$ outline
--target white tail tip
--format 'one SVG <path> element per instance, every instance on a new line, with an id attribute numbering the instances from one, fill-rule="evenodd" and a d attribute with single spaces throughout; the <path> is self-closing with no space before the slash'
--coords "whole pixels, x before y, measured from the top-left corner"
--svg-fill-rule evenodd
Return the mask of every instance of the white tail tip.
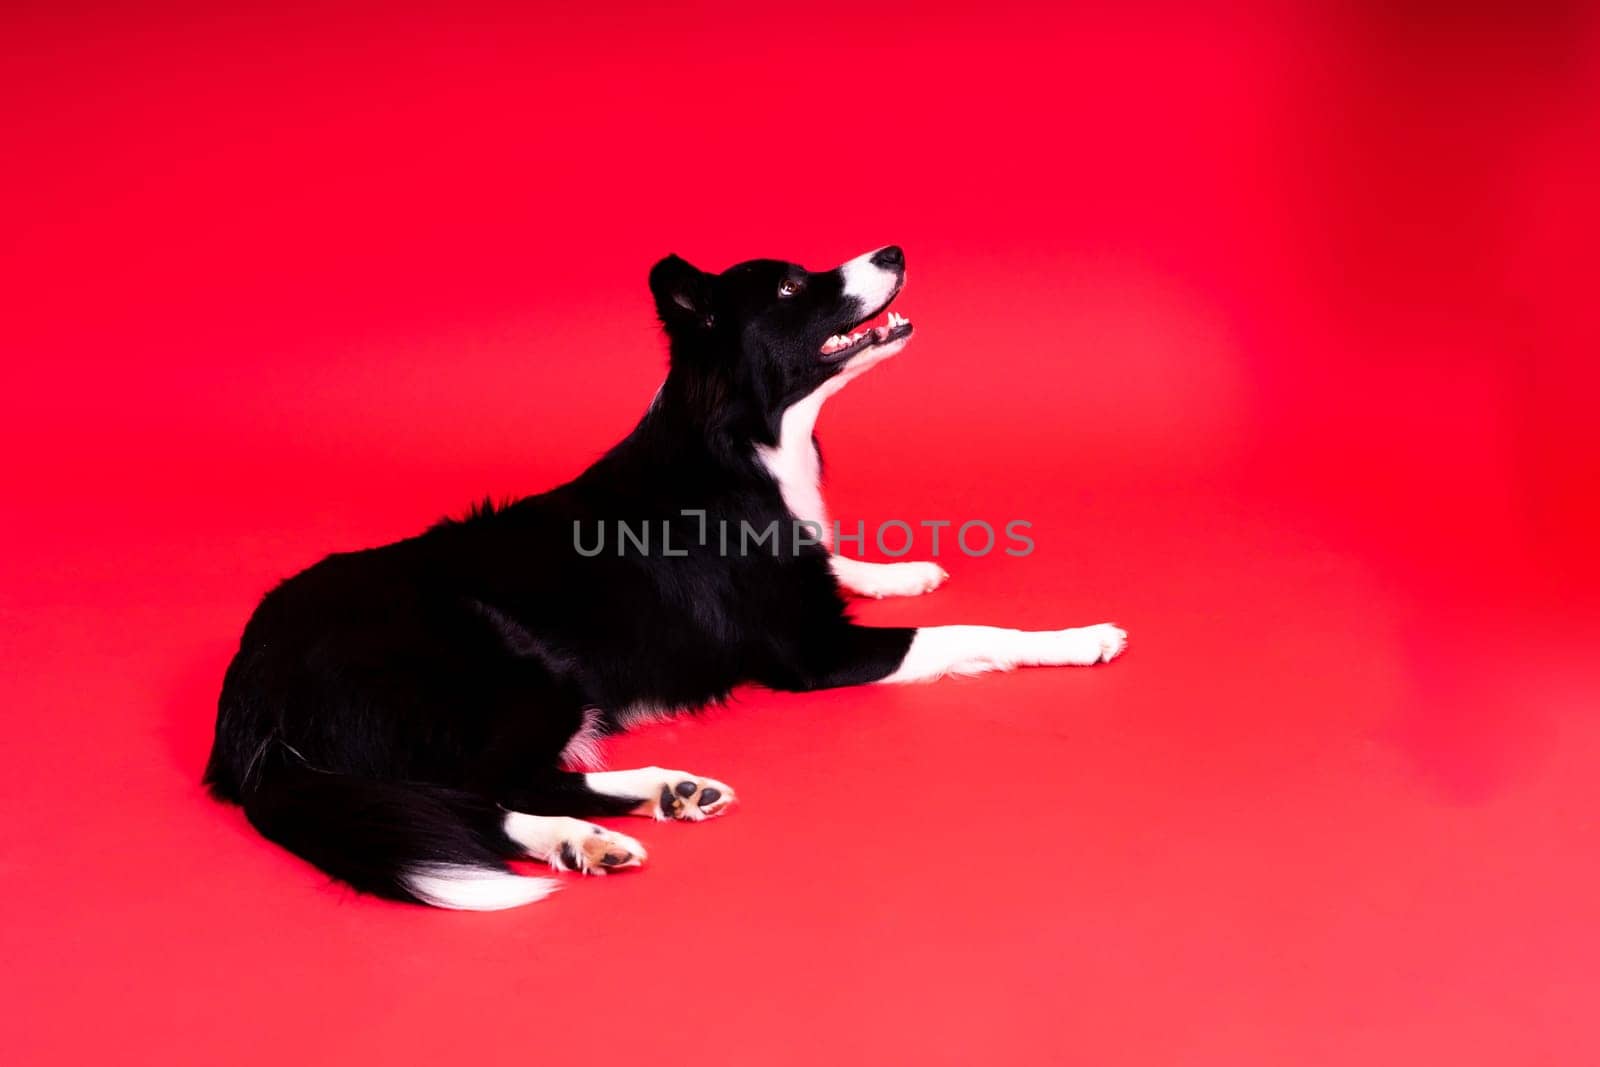
<path id="1" fill-rule="evenodd" d="M 434 906 L 460 910 L 491 911 L 521 906 L 542 899 L 559 888 L 559 883 L 552 879 L 519 876 L 508 872 L 467 865 L 429 864 L 413 866 L 402 875 L 402 882 L 411 893 L 424 902 Z"/>

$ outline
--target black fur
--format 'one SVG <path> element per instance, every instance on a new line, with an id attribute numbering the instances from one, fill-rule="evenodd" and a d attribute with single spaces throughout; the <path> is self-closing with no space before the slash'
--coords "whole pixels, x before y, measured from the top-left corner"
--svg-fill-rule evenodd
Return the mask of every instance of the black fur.
<path id="1" fill-rule="evenodd" d="M 500 869 L 518 850 L 500 829 L 504 809 L 547 815 L 600 815 L 626 811 L 638 801 L 599 795 L 559 764 L 563 749 L 595 708 L 605 731 L 623 727 L 619 713 L 634 705 L 689 709 L 720 700 L 741 682 L 795 691 L 873 681 L 896 669 L 914 631 L 858 627 L 850 622 L 823 549 L 798 540 L 777 485 L 755 456 L 755 446 L 776 444 L 781 413 L 842 368 L 819 354 L 823 342 L 879 312 L 845 293 L 841 271 L 811 273 L 779 261 L 752 261 L 711 276 L 670 255 L 651 270 L 650 286 L 670 341 L 670 369 L 660 394 L 633 432 L 577 479 L 544 494 L 498 506 L 489 501 L 418 536 L 379 548 L 330 556 L 269 592 L 250 619 L 224 681 L 206 782 L 217 797 L 240 803 L 259 832 L 362 891 L 414 900 L 400 876 L 409 866 L 441 862 Z M 777 546 L 721 554 L 715 534 L 700 545 L 701 521 L 683 510 L 702 509 L 710 529 L 779 526 Z M 660 537 L 664 522 L 678 556 L 615 550 L 617 521 Z M 600 522 L 607 526 L 607 550 L 588 558 L 574 548 L 574 523 L 591 543 Z M 887 249 L 873 262 L 904 276 L 899 249 Z"/>

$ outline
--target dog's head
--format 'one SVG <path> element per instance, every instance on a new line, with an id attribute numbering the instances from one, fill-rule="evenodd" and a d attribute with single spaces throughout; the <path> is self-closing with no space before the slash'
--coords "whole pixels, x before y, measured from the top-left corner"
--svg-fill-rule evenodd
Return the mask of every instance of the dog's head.
<path id="1" fill-rule="evenodd" d="M 728 415 L 744 410 L 759 424 L 775 431 L 783 410 L 823 389 L 830 391 L 903 348 L 914 331 L 910 321 L 887 309 L 905 283 L 905 258 L 899 246 L 887 246 L 861 255 L 829 271 L 811 272 L 795 264 L 773 260 L 752 260 L 713 275 L 699 270 L 677 256 L 668 256 L 653 267 L 649 280 L 659 316 L 670 338 L 672 373 Z"/>

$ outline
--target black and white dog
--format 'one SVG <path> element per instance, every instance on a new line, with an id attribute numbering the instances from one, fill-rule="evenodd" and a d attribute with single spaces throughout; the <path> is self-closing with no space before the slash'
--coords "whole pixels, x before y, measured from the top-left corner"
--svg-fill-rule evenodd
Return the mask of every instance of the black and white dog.
<path id="1" fill-rule="evenodd" d="M 649 283 L 670 343 L 670 370 L 638 427 L 576 480 L 541 495 L 478 511 L 392 545 L 329 557 L 270 591 L 253 614 L 224 681 L 206 781 L 216 797 L 239 803 L 260 833 L 363 892 L 464 910 L 506 908 L 539 899 L 556 883 L 511 872 L 507 859 L 531 856 L 559 869 L 597 873 L 640 865 L 646 852 L 637 841 L 575 817 L 628 814 L 696 821 L 725 813 L 736 799 L 728 785 L 700 775 L 655 767 L 591 772 L 596 738 L 642 720 L 718 702 L 742 682 L 789 690 L 920 680 L 1029 665 L 1090 665 L 1114 658 L 1126 634 L 1109 624 L 1038 633 L 973 625 L 879 629 L 852 623 L 843 595 L 898 596 L 928 593 L 947 578 L 932 562 L 874 564 L 831 554 L 813 427 L 821 405 L 844 385 L 908 344 L 913 324 L 888 308 L 905 282 L 904 253 L 890 245 L 816 274 L 784 261 L 756 260 L 710 275 L 671 255 L 654 266 Z M 625 526 L 632 540 L 596 553 L 589 541 Z M 738 544 L 739 533 L 775 529 L 776 543 Z"/>

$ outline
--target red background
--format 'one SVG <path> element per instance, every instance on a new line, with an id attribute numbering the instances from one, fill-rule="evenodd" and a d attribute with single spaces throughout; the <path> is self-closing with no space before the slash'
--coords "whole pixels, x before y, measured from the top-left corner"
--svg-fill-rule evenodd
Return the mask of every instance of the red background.
<path id="1" fill-rule="evenodd" d="M 220 15 L 193 9 L 8 8 L 3 20 L 3 599 L 0 1052 L 9 1062 L 526 1062 L 529 1058 L 674 1063 L 1577 1064 L 1600 1058 L 1596 670 L 1595 199 L 1600 20 L 1581 4 L 1150 7 L 1090 13 L 992 4 L 665 10 L 397 7 Z M 653 852 L 644 872 L 578 884 L 533 908 L 486 916 L 425 911 L 358 898 L 262 840 L 197 788 L 221 669 L 257 595 L 324 552 L 397 538 L 477 497 L 535 491 L 574 473 L 626 430 L 653 393 L 664 360 L 643 277 L 668 250 L 713 269 L 758 254 L 827 266 L 889 240 L 907 248 L 916 343 L 833 402 L 821 424 L 839 516 L 1034 521 L 1032 558 L 943 556 L 953 581 L 931 598 L 863 606 L 865 621 L 1061 626 L 1116 619 L 1133 634 L 1126 659 L 1105 668 L 799 696 L 744 692 L 726 709 L 614 741 L 611 764 L 684 766 L 736 784 L 741 810 L 706 826 L 627 824 Z"/>

